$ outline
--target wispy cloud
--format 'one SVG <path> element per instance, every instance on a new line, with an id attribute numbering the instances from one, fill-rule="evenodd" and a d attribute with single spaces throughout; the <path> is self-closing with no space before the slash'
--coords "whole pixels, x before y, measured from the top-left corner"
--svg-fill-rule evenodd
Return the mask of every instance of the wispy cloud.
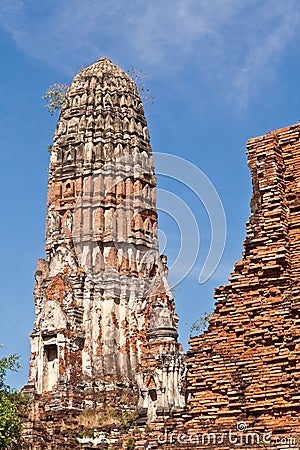
<path id="1" fill-rule="evenodd" d="M 125 3 L 120 0 L 85 0 L 67 0 L 63 2 L 56 0 L 45 0 L 41 3 L 36 0 L 0 0 L 0 24 L 11 36 L 15 43 L 27 53 L 47 63 L 73 73 L 82 65 L 89 63 L 103 55 L 107 55 L 119 63 L 128 65 L 128 61 L 149 71 L 154 71 L 165 76 L 180 71 L 193 70 L 201 83 L 232 93 L 232 98 L 242 106 L 246 105 L 250 96 L 261 88 L 268 79 L 275 76 L 280 59 L 290 42 L 296 37 L 300 24 L 298 0 L 287 0 L 283 3 L 267 0 L 263 2 L 256 0 L 187 0 L 166 0 L 147 2 L 140 0 L 129 0 Z"/>
<path id="2" fill-rule="evenodd" d="M 239 99 L 240 106 L 246 106 L 250 97 L 260 86 L 264 87 L 272 81 L 276 75 L 280 61 L 285 51 L 297 36 L 300 23 L 299 4 L 293 0 L 284 2 L 262 2 L 257 9 L 257 15 L 252 19 L 259 18 L 253 25 L 250 14 L 251 27 L 241 24 L 244 31 L 242 37 L 242 42 L 239 46 L 242 51 L 243 47 L 246 51 L 241 55 L 239 66 L 237 60 L 237 68 L 235 76 L 233 78 L 233 92 L 238 92 L 240 96 Z"/>

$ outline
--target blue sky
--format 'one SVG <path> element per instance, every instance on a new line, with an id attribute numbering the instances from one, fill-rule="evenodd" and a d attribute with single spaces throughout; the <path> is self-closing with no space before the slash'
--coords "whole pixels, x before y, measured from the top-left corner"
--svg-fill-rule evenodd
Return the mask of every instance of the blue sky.
<path id="1" fill-rule="evenodd" d="M 1 295 L 0 340 L 5 346 L 3 354 L 16 353 L 21 355 L 22 371 L 7 378 L 17 388 L 26 382 L 29 357 L 29 334 L 33 326 L 34 313 L 32 293 L 37 259 L 44 256 L 44 238 L 48 156 L 47 147 L 51 142 L 56 120 L 45 111 L 41 97 L 53 81 L 69 84 L 78 70 L 105 55 L 126 70 L 133 66 L 147 73 L 146 84 L 156 98 L 155 104 L 147 106 L 146 113 L 154 152 L 165 152 L 185 158 L 201 169 L 213 183 L 223 203 L 227 221 L 227 239 L 224 254 L 216 271 L 204 285 L 197 281 L 210 244 L 210 223 L 204 207 L 189 189 L 165 177 L 159 177 L 159 187 L 173 192 L 184 200 L 197 219 L 201 240 L 199 256 L 190 274 L 175 290 L 177 311 L 181 318 L 180 327 L 181 339 L 186 349 L 190 326 L 204 310 L 212 310 L 214 288 L 226 282 L 234 263 L 240 258 L 251 196 L 251 180 L 246 163 L 245 148 L 247 139 L 300 120 L 300 93 L 299 86 L 300 64 L 300 3 L 296 0 L 277 1 L 273 0 L 162 0 L 158 1 L 84 0 L 0 0 L 0 30 L 1 70 L 0 74 L 1 130 L 0 202 L 2 214 L 1 226 Z M 160 226 L 168 240 L 166 251 L 173 262 L 179 244 L 178 229 L 166 213 L 160 213 Z M 193 247 L 195 237 L 189 236 L 189 244 Z"/>

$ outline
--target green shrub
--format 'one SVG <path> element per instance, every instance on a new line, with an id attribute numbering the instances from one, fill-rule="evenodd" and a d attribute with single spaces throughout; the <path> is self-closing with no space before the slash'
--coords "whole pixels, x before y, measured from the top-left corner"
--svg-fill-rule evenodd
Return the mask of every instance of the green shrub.
<path id="1" fill-rule="evenodd" d="M 0 449 L 8 449 L 16 446 L 21 437 L 22 428 L 21 423 L 18 412 L 16 407 L 9 399 L 6 395 L 1 394 L 0 397 Z"/>
<path id="2" fill-rule="evenodd" d="M 133 450 L 135 447 L 135 442 L 133 438 L 131 437 L 129 437 L 128 440 L 127 439 L 125 446 L 126 444 L 126 450 Z"/>
<path id="3" fill-rule="evenodd" d="M 137 415 L 134 413 L 128 411 L 124 411 L 119 419 L 119 422 L 121 426 L 123 433 L 127 433 L 128 432 L 130 428 L 136 420 L 137 419 Z"/>

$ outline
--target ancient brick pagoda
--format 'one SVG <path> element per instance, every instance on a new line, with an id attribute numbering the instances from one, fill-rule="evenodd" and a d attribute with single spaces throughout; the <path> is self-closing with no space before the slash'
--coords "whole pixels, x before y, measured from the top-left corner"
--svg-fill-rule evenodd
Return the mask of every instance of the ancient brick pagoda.
<path id="1" fill-rule="evenodd" d="M 296 124 L 250 140 L 247 146 L 253 185 L 250 216 L 242 259 L 235 266 L 228 283 L 216 290 L 216 305 L 207 332 L 190 340 L 191 347 L 185 357 L 178 339 L 174 300 L 167 281 L 166 259 L 158 254 L 155 187 L 156 182 L 149 136 L 141 102 L 135 84 L 123 71 L 105 58 L 78 73 L 70 85 L 63 105 L 52 148 L 49 182 L 45 260 L 39 260 L 35 288 L 36 319 L 31 337 L 32 348 L 29 381 L 25 389 L 34 399 L 29 419 L 24 423 L 25 450 L 108 449 L 134 448 L 139 449 L 203 449 L 266 448 L 273 449 L 300 448 L 300 256 L 300 125 Z M 94 427 L 89 437 L 76 418 L 82 411 L 93 410 L 104 415 L 109 407 L 115 411 L 138 411 L 137 428 L 124 432 L 116 425 Z"/>
<path id="2" fill-rule="evenodd" d="M 186 373 L 182 348 L 177 341 L 177 318 L 173 297 L 168 284 L 165 258 L 159 257 L 157 235 L 156 184 L 150 140 L 142 104 L 135 85 L 128 75 L 104 57 L 77 75 L 68 89 L 58 122 L 51 154 L 47 210 L 46 259 L 39 259 L 34 292 L 36 315 L 31 341 L 31 355 L 29 381 L 24 390 L 34 396 L 34 407 L 26 433 L 26 439 L 33 450 L 43 448 L 62 448 L 63 442 L 59 429 L 62 421 L 86 408 L 102 409 L 109 408 L 137 409 L 140 424 L 152 421 L 158 416 L 183 407 L 185 402 L 184 377 Z"/>

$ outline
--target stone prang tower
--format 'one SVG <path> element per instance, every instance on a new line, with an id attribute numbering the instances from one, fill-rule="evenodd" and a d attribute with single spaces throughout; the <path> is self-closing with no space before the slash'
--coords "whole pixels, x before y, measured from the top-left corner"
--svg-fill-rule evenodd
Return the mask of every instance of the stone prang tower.
<path id="1" fill-rule="evenodd" d="M 100 408 L 104 405 L 137 406 L 140 423 L 153 421 L 157 416 L 184 406 L 184 358 L 181 346 L 177 341 L 177 321 L 173 297 L 166 278 L 167 271 L 165 257 L 159 257 L 157 237 L 156 182 L 150 141 L 142 104 L 135 85 L 129 76 L 107 59 L 103 58 L 84 70 L 75 77 L 68 90 L 63 104 L 52 147 L 48 193 L 46 241 L 46 259 L 39 259 L 34 292 L 36 315 L 31 341 L 31 355 L 29 381 L 24 390 L 35 395 L 35 410 L 33 421 L 42 421 L 43 414 L 52 419 L 58 414 L 63 417 L 64 411 L 79 411 L 85 408 Z"/>

